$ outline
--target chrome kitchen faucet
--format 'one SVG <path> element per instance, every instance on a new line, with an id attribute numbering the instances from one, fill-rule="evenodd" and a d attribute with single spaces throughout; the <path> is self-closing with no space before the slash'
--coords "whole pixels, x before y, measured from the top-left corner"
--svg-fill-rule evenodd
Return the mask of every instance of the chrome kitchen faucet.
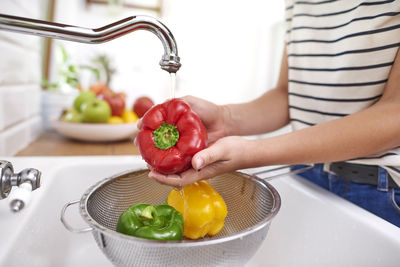
<path id="1" fill-rule="evenodd" d="M 132 16 L 102 27 L 96 29 L 92 29 L 39 20 L 2 14 L 0 14 L 0 30 L 8 31 L 26 34 L 71 41 L 92 44 L 96 44 L 106 42 L 137 30 L 146 30 L 155 34 L 162 42 L 164 49 L 164 54 L 159 63 L 162 69 L 170 73 L 176 73 L 179 69 L 181 65 L 178 53 L 176 42 L 172 34 L 166 26 L 156 19 L 148 16 Z M 16 212 L 22 209 L 29 200 L 30 192 L 40 187 L 40 172 L 35 169 L 25 169 L 16 175 L 10 162 L 0 160 L 0 200 L 6 198 L 10 198 L 10 209 Z M 18 186 L 18 189 L 12 191 L 11 188 Z"/>
<path id="2" fill-rule="evenodd" d="M 148 16 L 132 16 L 102 27 L 95 29 L 86 28 L 39 20 L 21 17 L 0 14 L 0 30 L 3 30 L 51 38 L 91 44 L 96 44 L 106 42 L 137 30 L 146 30 L 155 34 L 162 42 L 164 49 L 164 54 L 159 63 L 162 69 L 170 73 L 176 73 L 179 69 L 181 65 L 178 54 L 176 42 L 171 32 L 166 26 L 156 19 Z"/>

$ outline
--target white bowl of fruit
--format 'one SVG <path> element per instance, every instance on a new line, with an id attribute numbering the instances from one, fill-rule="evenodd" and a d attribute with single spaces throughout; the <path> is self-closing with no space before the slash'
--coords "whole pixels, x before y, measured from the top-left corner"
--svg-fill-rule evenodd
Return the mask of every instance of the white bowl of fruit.
<path id="1" fill-rule="evenodd" d="M 123 93 L 116 93 L 105 87 L 100 93 L 92 90 L 88 91 L 82 91 L 75 99 L 73 105 L 70 109 L 64 110 L 59 119 L 52 121 L 55 130 L 60 134 L 66 137 L 82 141 L 99 142 L 119 141 L 123 140 L 132 139 L 136 134 L 138 130 L 137 125 L 138 115 L 134 110 L 136 104 L 136 110 L 138 101 L 140 110 L 136 112 L 141 113 L 143 109 L 143 106 L 141 98 L 137 99 L 132 110 L 126 109 L 125 96 Z M 151 106 L 153 103 L 151 100 Z"/>

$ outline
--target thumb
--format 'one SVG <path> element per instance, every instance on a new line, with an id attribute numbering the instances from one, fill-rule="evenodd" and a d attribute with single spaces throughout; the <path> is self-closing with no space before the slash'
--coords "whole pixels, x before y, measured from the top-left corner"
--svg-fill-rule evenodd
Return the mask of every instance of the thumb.
<path id="1" fill-rule="evenodd" d="M 221 146 L 218 142 L 216 143 L 215 143 L 211 146 L 196 153 L 192 159 L 192 165 L 194 169 L 198 171 L 206 166 L 218 161 L 223 160 L 223 154 L 224 156 L 223 150 L 223 146 Z"/>

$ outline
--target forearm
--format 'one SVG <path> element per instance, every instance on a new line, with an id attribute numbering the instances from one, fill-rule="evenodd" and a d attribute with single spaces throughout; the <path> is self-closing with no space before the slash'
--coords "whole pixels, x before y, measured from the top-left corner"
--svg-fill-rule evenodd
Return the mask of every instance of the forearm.
<path id="1" fill-rule="evenodd" d="M 231 104 L 225 106 L 229 119 L 227 119 L 227 135 L 249 135 L 265 133 L 276 130 L 288 124 L 289 122 L 288 96 L 286 91 L 281 88 L 276 88 L 267 92 L 260 97 L 250 102 L 241 104 Z"/>
<path id="2" fill-rule="evenodd" d="M 259 166 L 265 165 L 288 164 L 313 163 L 320 162 L 331 162 L 345 160 L 360 157 L 387 150 L 400 145 L 400 127 L 399 104 L 394 100 L 388 100 L 384 103 L 380 103 L 358 113 L 339 119 L 280 136 L 250 142 L 249 146 L 254 150 L 254 158 L 250 165 Z"/>

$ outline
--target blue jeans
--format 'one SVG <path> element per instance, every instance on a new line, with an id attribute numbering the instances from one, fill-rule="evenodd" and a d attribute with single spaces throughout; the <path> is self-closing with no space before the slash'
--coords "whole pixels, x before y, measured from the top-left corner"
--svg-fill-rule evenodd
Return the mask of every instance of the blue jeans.
<path id="1" fill-rule="evenodd" d="M 377 186 L 352 182 L 334 174 L 323 171 L 323 164 L 315 164 L 315 167 L 299 174 L 302 177 L 357 205 L 393 224 L 400 228 L 400 189 L 394 189 L 388 187 L 387 173 L 385 169 L 379 168 L 378 186 Z M 298 165 L 293 169 L 297 169 L 305 167 L 305 165 Z"/>

